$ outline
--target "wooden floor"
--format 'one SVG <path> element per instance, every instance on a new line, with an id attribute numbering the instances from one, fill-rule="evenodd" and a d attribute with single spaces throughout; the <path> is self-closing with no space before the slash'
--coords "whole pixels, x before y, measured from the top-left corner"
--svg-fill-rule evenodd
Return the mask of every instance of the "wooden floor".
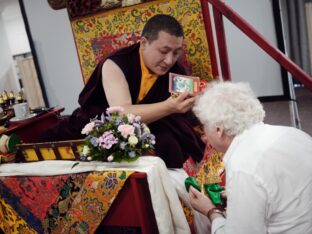
<path id="1" fill-rule="evenodd" d="M 306 132 L 312 136 L 312 91 L 309 90 L 303 87 L 296 87 L 295 90 L 300 121 L 302 130 Z M 274 102 L 266 102 L 262 103 L 266 112 L 265 123 L 277 125 L 281 125 L 292 126 L 290 107 L 290 101 L 276 101 Z"/>

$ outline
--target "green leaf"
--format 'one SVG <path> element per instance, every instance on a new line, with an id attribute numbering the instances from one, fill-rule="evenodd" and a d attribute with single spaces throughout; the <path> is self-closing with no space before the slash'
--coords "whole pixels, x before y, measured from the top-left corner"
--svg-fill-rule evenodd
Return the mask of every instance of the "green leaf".
<path id="1" fill-rule="evenodd" d="M 120 174 L 119 179 L 124 180 L 126 177 L 126 172 L 124 170 L 121 175 Z"/>
<path id="2" fill-rule="evenodd" d="M 79 163 L 80 162 L 76 162 L 76 164 L 75 162 L 71 168 L 72 169 L 78 165 Z"/>

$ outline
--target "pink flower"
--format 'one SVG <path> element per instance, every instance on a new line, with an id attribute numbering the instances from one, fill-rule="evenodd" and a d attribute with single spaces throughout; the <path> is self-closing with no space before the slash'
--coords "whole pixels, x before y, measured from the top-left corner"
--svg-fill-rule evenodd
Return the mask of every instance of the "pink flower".
<path id="1" fill-rule="evenodd" d="M 129 123 L 138 122 L 141 120 L 141 116 L 138 116 L 130 113 L 128 114 L 127 115 L 127 116 Z"/>
<path id="2" fill-rule="evenodd" d="M 109 114 L 117 112 L 117 113 L 122 114 L 120 113 L 124 112 L 124 108 L 119 106 L 113 106 L 108 108 L 107 108 L 106 112 Z"/>
<path id="3" fill-rule="evenodd" d="M 134 133 L 135 128 L 133 126 L 126 124 L 118 126 L 118 130 L 124 138 L 127 138 L 129 135 L 133 135 Z"/>
<path id="4" fill-rule="evenodd" d="M 141 120 L 141 116 L 135 116 L 134 121 L 136 122 L 140 122 Z"/>
<path id="5" fill-rule="evenodd" d="M 90 133 L 93 129 L 95 125 L 95 123 L 93 122 L 89 122 L 91 123 L 86 124 L 84 128 L 82 129 L 81 134 L 86 134 L 86 135 Z"/>
<path id="6" fill-rule="evenodd" d="M 103 135 L 98 138 L 98 143 L 101 148 L 106 149 L 110 149 L 112 146 L 113 145 L 117 143 L 118 142 L 117 138 L 115 138 L 112 132 L 113 131 L 107 131 L 103 133 Z"/>

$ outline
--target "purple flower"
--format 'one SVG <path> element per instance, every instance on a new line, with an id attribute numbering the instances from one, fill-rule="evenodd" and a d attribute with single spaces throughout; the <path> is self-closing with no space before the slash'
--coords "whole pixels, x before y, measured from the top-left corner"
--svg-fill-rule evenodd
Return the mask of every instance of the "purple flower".
<path id="1" fill-rule="evenodd" d="M 113 145 L 117 143 L 118 141 L 113 134 L 112 131 L 105 131 L 103 135 L 98 138 L 97 142 L 98 142 L 100 147 L 104 149 L 110 149 L 112 146 Z"/>
<path id="2" fill-rule="evenodd" d="M 143 133 L 140 139 L 142 141 L 148 141 L 152 144 L 155 144 L 155 136 L 153 134 L 145 132 L 146 133 Z"/>
<path id="3" fill-rule="evenodd" d="M 104 123 L 104 122 L 101 121 L 103 120 L 95 120 L 94 123 L 95 123 L 95 127 L 98 127 Z"/>
<path id="4" fill-rule="evenodd" d="M 129 157 L 132 158 L 136 156 L 136 153 L 134 151 L 130 151 L 128 154 Z"/>
<path id="5" fill-rule="evenodd" d="M 135 134 L 139 139 L 141 136 L 142 132 L 140 124 L 136 123 L 133 123 L 133 125 L 135 129 Z"/>
<path id="6" fill-rule="evenodd" d="M 140 128 L 140 124 L 136 123 L 131 124 L 136 128 Z"/>
<path id="7" fill-rule="evenodd" d="M 101 122 L 104 123 L 105 123 L 105 116 L 103 112 L 101 115 Z"/>
<path id="8" fill-rule="evenodd" d="M 144 133 L 142 134 L 140 139 L 144 141 L 144 140 L 148 140 L 150 133 Z"/>
<path id="9" fill-rule="evenodd" d="M 115 121 L 115 125 L 117 126 L 121 124 L 122 122 L 123 124 L 123 120 L 121 116 L 119 116 Z"/>
<path id="10" fill-rule="evenodd" d="M 93 146 L 97 147 L 98 145 L 98 138 L 92 136 L 91 138 L 90 136 L 90 142 Z"/>
<path id="11" fill-rule="evenodd" d="M 150 141 L 151 140 L 154 141 L 155 139 L 155 135 L 151 134 L 150 133 L 148 137 Z"/>
<path id="12" fill-rule="evenodd" d="M 124 150 L 126 146 L 128 143 L 126 142 L 121 142 L 119 146 L 121 150 Z"/>

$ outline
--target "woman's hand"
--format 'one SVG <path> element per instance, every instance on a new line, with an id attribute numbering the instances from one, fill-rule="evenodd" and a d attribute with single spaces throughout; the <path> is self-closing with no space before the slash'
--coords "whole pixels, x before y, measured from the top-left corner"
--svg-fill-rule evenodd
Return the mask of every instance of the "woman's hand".
<path id="1" fill-rule="evenodd" d="M 198 211 L 204 215 L 208 215 L 207 214 L 210 209 L 215 207 L 212 203 L 210 199 L 205 195 L 200 192 L 193 187 L 191 185 L 189 191 L 189 196 L 191 204 L 194 209 Z"/>

